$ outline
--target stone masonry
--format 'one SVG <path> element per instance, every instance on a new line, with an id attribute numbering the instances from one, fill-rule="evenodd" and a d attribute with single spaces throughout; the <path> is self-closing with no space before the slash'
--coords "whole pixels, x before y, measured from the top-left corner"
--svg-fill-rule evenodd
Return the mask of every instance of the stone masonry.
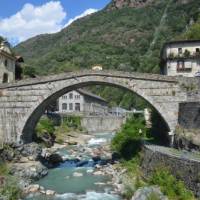
<path id="1" fill-rule="evenodd" d="M 100 84 L 118 87 L 134 92 L 143 98 L 153 106 L 160 114 L 168 126 L 172 134 L 178 122 L 179 103 L 190 101 L 200 102 L 199 94 L 199 85 L 198 78 L 170 77 L 158 75 L 124 72 L 112 71 L 99 71 L 89 70 L 87 71 L 83 71 L 73 72 L 57 75 L 24 80 L 11 84 L 4 84 L 0 85 L 0 141 L 4 143 L 19 143 L 21 142 L 26 143 L 31 142 L 35 126 L 41 116 L 44 112 L 47 105 L 62 95 L 72 90 L 86 86 Z M 190 90 L 190 95 L 188 98 L 188 93 Z M 193 99 L 193 92 L 195 97 Z"/>
<path id="2" fill-rule="evenodd" d="M 197 197 L 200 197 L 200 160 L 199 156 L 194 156 L 196 155 L 189 152 L 179 151 L 177 151 L 177 150 L 159 146 L 153 145 L 145 145 L 143 149 L 143 158 L 141 168 L 144 174 L 144 178 L 149 178 L 153 173 L 156 169 L 160 169 L 164 170 L 166 168 L 178 179 L 183 181 L 188 189 L 192 190 Z"/>

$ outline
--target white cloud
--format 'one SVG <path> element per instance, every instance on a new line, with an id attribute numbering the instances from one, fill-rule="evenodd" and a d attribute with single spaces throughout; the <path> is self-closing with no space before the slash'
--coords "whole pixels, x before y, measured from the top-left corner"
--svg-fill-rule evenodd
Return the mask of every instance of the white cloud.
<path id="1" fill-rule="evenodd" d="M 47 3 L 40 6 L 35 6 L 29 3 L 25 4 L 22 9 L 15 14 L 7 18 L 0 19 L 0 35 L 7 38 L 14 45 L 27 39 L 35 36 L 40 34 L 49 33 L 55 33 L 68 26 L 74 21 L 85 16 L 93 13 L 99 11 L 96 9 L 90 8 L 86 10 L 81 14 L 73 18 L 69 19 L 67 23 L 65 19 L 67 14 L 59 1 L 51 1 Z"/>
<path id="2" fill-rule="evenodd" d="M 15 41 L 20 42 L 25 40 L 36 35 L 46 33 L 53 33 L 59 31 L 63 26 L 63 21 L 66 17 L 66 13 L 63 8 L 60 2 L 58 1 L 51 1 L 47 3 L 37 7 L 30 4 L 29 3 L 24 5 L 21 11 L 18 12 L 14 15 L 4 19 L 0 19 L 0 35 L 2 35 L 7 38 L 11 41 Z"/>
<path id="3" fill-rule="evenodd" d="M 68 26 L 76 20 L 78 19 L 86 16 L 96 12 L 99 10 L 96 9 L 90 8 L 86 10 L 81 14 L 75 17 L 70 19 L 64 26 L 65 27 L 67 27 Z"/>

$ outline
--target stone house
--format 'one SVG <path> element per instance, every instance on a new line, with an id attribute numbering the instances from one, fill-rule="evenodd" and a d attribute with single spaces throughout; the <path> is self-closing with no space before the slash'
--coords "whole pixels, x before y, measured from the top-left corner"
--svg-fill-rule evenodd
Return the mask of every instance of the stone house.
<path id="1" fill-rule="evenodd" d="M 3 83 L 9 83 L 14 81 L 15 79 L 15 61 L 16 61 L 15 57 L 12 52 L 10 46 L 8 42 L 3 41 L 0 45 L 0 82 Z"/>
<path id="2" fill-rule="evenodd" d="M 187 40 L 183 41 L 174 41 L 166 43 L 165 43 L 161 52 L 161 74 L 171 76 L 182 76 L 193 77 L 197 75 L 200 70 L 200 40 Z"/>
<path id="3" fill-rule="evenodd" d="M 21 56 L 17 56 L 15 57 L 12 51 L 9 43 L 5 41 L 4 41 L 0 43 L 0 83 L 8 83 L 16 81 L 14 80 L 19 80 L 23 77 L 21 77 L 22 73 L 21 63 L 25 61 L 23 59 Z"/>
<path id="4" fill-rule="evenodd" d="M 108 113 L 108 109 L 107 102 L 102 98 L 96 95 L 84 90 L 80 89 L 78 89 L 65 94 L 58 99 L 58 112 L 61 113 L 85 113 L 98 115 L 99 114 L 104 114 Z"/>

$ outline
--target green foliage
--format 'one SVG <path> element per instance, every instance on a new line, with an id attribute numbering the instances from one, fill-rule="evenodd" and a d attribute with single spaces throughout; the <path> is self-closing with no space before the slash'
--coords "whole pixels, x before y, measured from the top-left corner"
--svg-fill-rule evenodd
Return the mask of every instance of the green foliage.
<path id="1" fill-rule="evenodd" d="M 9 172 L 7 164 L 0 159 L 0 176 L 3 176 L 8 175 L 8 171 Z"/>
<path id="2" fill-rule="evenodd" d="M 133 71 L 153 73 L 159 73 L 160 51 L 165 42 L 176 39 L 180 39 L 181 34 L 184 34 L 192 19 L 196 22 L 198 18 L 200 2 L 196 0 L 191 0 L 187 3 L 182 4 L 182 1 L 161 0 L 157 0 L 148 6 L 136 9 L 127 7 L 122 9 L 109 11 L 105 9 L 92 15 L 76 21 L 69 26 L 58 33 L 39 36 L 31 39 L 18 45 L 15 49 L 16 52 L 24 57 L 27 64 L 32 67 L 29 72 L 28 66 L 24 73 L 28 75 L 32 74 L 43 75 L 52 74 L 90 68 L 94 65 L 98 64 L 102 65 L 104 69 L 112 69 L 126 71 Z M 120 105 L 129 108 L 133 107 L 134 103 L 139 101 L 132 95 L 119 92 L 115 98 L 116 90 L 111 91 L 108 89 L 102 90 L 103 96 L 107 96 L 107 100 L 111 100 L 111 105 Z M 199 23 L 195 23 L 188 31 L 186 39 L 200 39 Z M 142 107 L 139 102 L 138 108 Z"/>
<path id="3" fill-rule="evenodd" d="M 66 127 L 70 128 L 71 129 L 82 131 L 81 122 L 81 117 L 77 116 L 66 116 L 68 117 L 64 117 L 63 120 L 62 124 Z"/>
<path id="4" fill-rule="evenodd" d="M 63 144 L 67 138 L 67 133 L 71 132 L 72 131 L 83 131 L 83 129 L 81 126 L 81 118 L 77 116 L 66 116 L 68 117 L 63 117 L 62 122 L 59 126 L 55 126 L 53 120 L 46 117 L 42 117 L 39 121 L 35 129 L 36 133 L 36 140 L 38 140 L 47 146 L 51 146 L 54 141 L 60 144 Z"/>
<path id="5" fill-rule="evenodd" d="M 109 11 L 105 9 L 92 15 L 76 21 L 60 32 L 55 34 L 48 34 L 35 37 L 18 45 L 15 49 L 16 52 L 24 57 L 28 67 L 24 69 L 24 73 L 29 76 L 34 74 L 41 75 L 45 75 L 71 71 L 81 69 L 86 69 L 90 68 L 94 65 L 98 64 L 102 65 L 104 69 L 112 69 L 126 71 L 133 71 L 153 73 L 159 73 L 160 51 L 165 42 L 176 39 L 180 39 L 181 34 L 184 34 L 192 19 L 196 22 L 198 18 L 200 2 L 196 0 L 191 0 L 184 4 L 180 1 L 162 0 L 157 0 L 148 6 L 137 9 L 126 7 L 122 9 Z M 111 105 L 120 105 L 126 108 L 134 107 L 134 103 L 139 101 L 132 94 L 123 94 L 123 92 L 115 93 L 116 90 L 110 91 L 109 88 L 101 91 L 106 99 L 111 101 Z M 195 24 L 188 30 L 186 39 L 200 39 L 199 23 Z M 139 102 L 138 108 L 144 106 Z"/>
<path id="6" fill-rule="evenodd" d="M 36 129 L 36 133 L 38 137 L 42 137 L 43 135 L 48 134 L 53 135 L 53 134 L 55 130 L 54 124 L 52 120 L 48 118 L 41 118 L 37 125 L 35 131 Z"/>
<path id="7" fill-rule="evenodd" d="M 30 66 L 24 66 L 23 71 L 23 75 L 26 76 L 31 77 L 35 77 L 36 73 L 36 72 L 35 68 L 34 68 Z"/>
<path id="8" fill-rule="evenodd" d="M 163 167 L 155 170 L 152 176 L 149 180 L 149 184 L 153 185 L 157 185 L 160 186 L 162 192 L 170 198 L 168 199 L 177 200 L 175 199 L 182 200 L 193 200 L 194 198 L 194 197 L 191 191 L 187 190 L 183 182 L 177 180 L 170 172 L 167 168 L 163 168 Z"/>
<path id="9" fill-rule="evenodd" d="M 160 198 L 157 193 L 153 192 L 147 197 L 147 200 L 160 200 Z"/>
<path id="10" fill-rule="evenodd" d="M 0 37 L 0 44 L 3 40 L 4 42 L 4 39 L 1 35 Z"/>
<path id="11" fill-rule="evenodd" d="M 5 179 L 5 184 L 1 185 L 0 186 L 0 199 L 4 197 L 7 199 L 12 200 L 20 199 L 22 195 L 22 192 L 17 183 L 17 181 L 14 177 L 9 175 L 9 169 L 7 164 L 0 159 L 0 177 L 4 177 Z"/>
<path id="12" fill-rule="evenodd" d="M 200 16 L 199 18 L 196 22 L 192 24 L 186 32 L 187 33 L 184 33 L 182 37 L 184 38 L 182 39 L 190 39 L 199 40 L 200 38 Z"/>
<path id="13" fill-rule="evenodd" d="M 0 189 L 0 198 L 1 196 L 1 195 L 5 197 L 7 197 L 7 199 L 11 200 L 15 200 L 20 199 L 22 195 L 22 191 L 20 189 L 16 184 L 17 183 L 8 183 L 10 184 L 6 184 L 3 188 Z"/>
<path id="14" fill-rule="evenodd" d="M 131 118 L 127 120 L 127 121 L 123 126 L 121 130 L 115 136 L 112 141 L 112 143 L 111 145 L 113 150 L 119 153 L 125 160 L 129 160 L 133 157 L 137 155 L 140 150 L 141 146 L 141 139 L 146 137 L 147 129 L 146 131 L 144 119 L 140 117 L 131 117 Z"/>

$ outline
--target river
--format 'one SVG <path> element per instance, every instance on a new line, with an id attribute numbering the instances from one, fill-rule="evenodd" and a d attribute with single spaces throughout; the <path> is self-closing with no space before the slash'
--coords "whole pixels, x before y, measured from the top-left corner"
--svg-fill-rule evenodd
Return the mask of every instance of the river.
<path id="1" fill-rule="evenodd" d="M 83 145 L 79 145 L 81 144 L 66 147 L 57 151 L 66 161 L 51 169 L 49 169 L 48 175 L 35 183 L 41 185 L 46 190 L 52 190 L 57 193 L 53 196 L 48 196 L 37 193 L 29 195 L 26 200 L 86 200 L 119 200 L 123 199 L 117 193 L 112 181 L 112 176 L 108 173 L 103 173 L 103 168 L 109 166 L 111 162 L 110 155 L 108 151 L 111 139 L 114 135 L 114 133 L 99 133 L 94 135 Z"/>

